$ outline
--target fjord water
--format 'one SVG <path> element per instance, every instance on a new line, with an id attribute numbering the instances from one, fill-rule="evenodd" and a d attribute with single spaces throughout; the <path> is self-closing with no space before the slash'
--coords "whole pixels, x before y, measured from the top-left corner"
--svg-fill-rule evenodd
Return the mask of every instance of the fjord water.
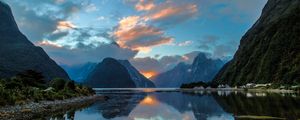
<path id="1" fill-rule="evenodd" d="M 300 118 L 300 96 L 296 93 L 268 93 L 260 92 L 254 93 L 248 92 L 214 91 L 198 91 L 192 90 L 183 92 L 183 91 L 175 89 L 97 89 L 97 94 L 107 96 L 110 98 L 106 101 L 99 101 L 88 107 L 63 113 L 56 115 L 50 116 L 51 119 L 82 120 L 222 120 L 245 119 L 280 119 L 295 120 Z"/>

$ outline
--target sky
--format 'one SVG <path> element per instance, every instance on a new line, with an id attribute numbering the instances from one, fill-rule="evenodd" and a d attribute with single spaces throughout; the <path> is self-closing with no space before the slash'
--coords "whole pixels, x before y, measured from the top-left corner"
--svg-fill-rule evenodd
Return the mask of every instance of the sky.
<path id="1" fill-rule="evenodd" d="M 265 0 L 1 0 L 10 5 L 20 30 L 37 46 L 42 47 L 48 54 L 53 59 L 59 64 L 72 66 L 89 62 L 100 62 L 107 57 L 112 57 L 118 59 L 128 59 L 140 72 L 154 72 L 159 73 L 170 69 L 180 62 L 192 63 L 193 59 L 199 52 L 203 52 L 212 58 L 228 59 L 232 57 L 239 46 L 239 42 L 244 33 L 252 26 L 259 17 L 263 8 L 267 1 Z"/>

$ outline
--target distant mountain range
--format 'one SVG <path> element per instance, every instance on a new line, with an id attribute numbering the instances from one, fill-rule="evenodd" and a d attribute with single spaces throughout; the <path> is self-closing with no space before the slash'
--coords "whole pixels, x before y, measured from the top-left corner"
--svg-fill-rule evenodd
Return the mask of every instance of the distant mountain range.
<path id="1" fill-rule="evenodd" d="M 269 83 L 292 84 L 300 84 L 300 13 L 300 0 L 269 0 L 265 6 L 262 12 L 261 16 L 248 32 L 241 39 L 239 48 L 234 57 L 231 61 L 226 64 L 214 79 L 214 82 L 221 84 L 228 84 L 233 86 L 238 85 L 243 85 L 249 83 Z"/>
<path id="2" fill-rule="evenodd" d="M 211 81 L 223 65 L 224 63 L 222 60 L 218 59 L 213 59 L 209 58 L 203 53 L 199 53 L 199 54 L 194 60 L 192 64 L 193 65 L 189 65 L 184 63 L 179 63 L 177 66 L 170 70 L 166 72 L 160 74 L 151 78 L 154 82 L 157 87 L 179 87 L 183 84 L 202 81 L 203 82 L 207 82 Z"/>
<path id="3" fill-rule="evenodd" d="M 86 84 L 92 87 L 103 88 L 151 88 L 155 87 L 155 85 L 141 74 L 126 60 L 118 60 L 111 58 L 105 58 L 102 62 L 97 65 L 89 74 L 87 78 L 84 82 Z"/>
<path id="4" fill-rule="evenodd" d="M 60 65 L 69 75 L 71 79 L 75 81 L 80 83 L 84 82 L 84 81 L 87 77 L 89 73 L 93 71 L 97 64 L 97 63 L 88 62 L 88 63 L 77 65 Z"/>
<path id="5" fill-rule="evenodd" d="M 41 47 L 34 46 L 20 31 L 15 21 L 10 8 L 8 5 L 0 1 L 0 78 L 6 78 L 14 76 L 17 74 L 26 70 L 34 70 L 40 72 L 42 72 L 45 77 L 45 79 L 50 80 L 54 78 L 58 77 L 66 79 L 69 79 L 68 74 L 49 57 L 44 51 Z"/>

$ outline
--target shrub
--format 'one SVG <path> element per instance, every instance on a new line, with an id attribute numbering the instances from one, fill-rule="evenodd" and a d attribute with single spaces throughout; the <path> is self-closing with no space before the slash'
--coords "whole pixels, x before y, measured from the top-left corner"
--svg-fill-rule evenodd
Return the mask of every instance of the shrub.
<path id="1" fill-rule="evenodd" d="M 50 83 L 50 87 L 52 87 L 57 90 L 59 91 L 60 90 L 64 89 L 66 82 L 64 79 L 58 78 L 53 79 Z"/>
<path id="2" fill-rule="evenodd" d="M 75 83 L 74 81 L 69 81 L 62 79 L 58 78 L 54 79 L 47 84 L 44 81 L 42 74 L 34 71 L 28 71 L 19 74 L 15 77 L 13 77 L 9 79 L 0 79 L 0 106 L 7 105 L 23 104 L 29 101 L 33 101 L 37 102 L 43 100 L 54 100 L 58 99 L 60 100 L 74 97 L 90 95 L 94 94 L 94 92 L 92 88 L 91 88 L 76 84 Z M 52 87 L 53 89 L 50 88 Z M 48 88 L 50 89 L 45 89 Z"/>
<path id="3" fill-rule="evenodd" d="M 76 86 L 75 87 L 75 82 L 73 81 L 67 81 L 65 85 L 65 87 L 66 89 L 75 90 Z"/>
<path id="4" fill-rule="evenodd" d="M 21 73 L 17 74 L 17 76 L 16 77 L 20 79 L 24 85 L 29 86 L 40 87 L 44 87 L 44 86 L 46 82 L 44 79 L 44 77 L 41 72 L 39 72 L 32 70 L 29 70 L 25 71 Z"/>
<path id="5" fill-rule="evenodd" d="M 5 80 L 5 89 L 20 89 L 24 87 L 24 85 L 21 79 L 15 77 L 7 80 Z"/>

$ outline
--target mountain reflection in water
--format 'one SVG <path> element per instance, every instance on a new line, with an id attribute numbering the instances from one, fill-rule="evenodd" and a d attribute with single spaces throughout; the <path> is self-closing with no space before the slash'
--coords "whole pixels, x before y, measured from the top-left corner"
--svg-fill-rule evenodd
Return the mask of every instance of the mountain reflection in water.
<path id="1" fill-rule="evenodd" d="M 77 110 L 66 113 L 63 117 L 60 118 L 69 120 L 69 119 L 80 120 L 222 120 L 245 119 L 255 118 L 266 119 L 287 119 L 292 120 L 300 118 L 300 101 L 298 94 L 293 93 L 287 94 L 263 93 L 230 92 L 226 91 L 211 92 L 205 91 L 197 91 L 181 92 L 177 90 L 155 90 L 145 89 L 123 90 L 109 90 L 97 90 L 97 94 L 108 96 L 109 98 L 106 102 L 100 101 L 95 103 L 87 108 L 81 110 Z M 59 118 L 56 116 L 54 118 Z"/>

